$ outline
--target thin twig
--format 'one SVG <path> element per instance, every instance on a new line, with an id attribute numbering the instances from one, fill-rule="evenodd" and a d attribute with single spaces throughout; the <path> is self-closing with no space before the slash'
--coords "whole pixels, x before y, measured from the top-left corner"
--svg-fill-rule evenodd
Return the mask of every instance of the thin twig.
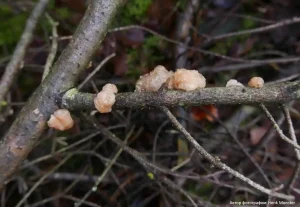
<path id="1" fill-rule="evenodd" d="M 296 143 L 290 139 L 286 136 L 285 136 L 283 132 L 278 125 L 269 111 L 265 106 L 264 104 L 259 104 L 261 108 L 262 108 L 266 115 L 269 119 L 272 122 L 273 126 L 279 135 L 280 138 L 299 150 L 300 150 L 300 146 Z"/>
<path id="2" fill-rule="evenodd" d="M 83 143 L 88 141 L 94 137 L 102 133 L 98 131 L 93 133 L 92 133 L 76 142 L 72 143 L 72 144 L 60 149 L 57 151 L 38 158 L 29 162 L 23 163 L 25 164 L 21 166 L 20 169 L 24 169 L 29 167 L 33 165 L 51 158 L 56 155 L 64 153 L 68 150 L 69 150 Z M 84 151 L 82 152 L 77 152 L 74 154 L 78 153 L 87 154 L 92 154 L 88 151 Z M 112 129 L 117 127 L 111 126 L 113 127 L 108 127 L 108 129 Z M 103 157 L 99 158 L 104 160 L 107 159 Z M 99 156 L 95 155 L 98 153 L 96 153 L 92 155 L 94 155 L 97 157 Z M 126 166 L 121 166 L 124 167 Z"/>
<path id="3" fill-rule="evenodd" d="M 160 178 L 164 181 L 163 182 L 175 189 L 179 191 L 185 196 L 187 197 L 190 202 L 191 202 L 193 206 L 197 207 L 198 205 L 196 203 L 187 192 L 175 183 L 170 180 L 166 177 L 165 177 Z"/>
<path id="4" fill-rule="evenodd" d="M 40 0 L 35 7 L 30 16 L 27 20 L 26 25 L 24 30 L 13 54 L 10 60 L 5 69 L 5 71 L 1 79 L 0 84 L 0 101 L 3 101 L 10 88 L 17 76 L 19 72 L 22 67 L 22 62 L 25 55 L 26 49 L 30 43 L 33 37 L 33 33 L 39 18 L 43 13 L 49 1 L 50 0 Z"/>
<path id="5" fill-rule="evenodd" d="M 46 16 L 48 20 L 52 27 L 52 42 L 50 52 L 47 58 L 42 78 L 43 81 L 48 74 L 49 74 L 50 70 L 51 67 L 54 61 L 57 51 L 58 44 L 57 40 L 58 38 L 57 27 L 59 24 L 59 23 L 54 21 L 47 13 Z"/>
<path id="6" fill-rule="evenodd" d="M 259 172 L 265 180 L 269 187 L 270 188 L 272 187 L 271 183 L 267 176 L 263 170 L 250 154 L 245 148 L 241 142 L 239 140 L 224 123 L 218 118 L 208 110 L 203 107 L 202 106 L 202 110 L 206 112 L 208 114 L 221 125 L 232 139 L 236 142 L 239 147 L 243 152 L 246 156 L 251 162 L 258 170 Z"/>
<path id="7" fill-rule="evenodd" d="M 43 205 L 53 200 L 58 199 L 65 195 L 66 194 L 80 181 L 81 181 L 82 177 L 83 177 L 85 172 L 87 168 L 86 166 L 82 171 L 82 173 L 76 175 L 76 178 L 72 179 L 73 181 L 72 183 L 63 190 L 62 190 L 60 194 L 44 199 L 40 201 L 38 201 L 30 205 L 30 207 L 34 207 L 38 206 L 38 207 Z M 50 175 L 48 178 L 49 178 L 52 176 Z"/>
<path id="8" fill-rule="evenodd" d="M 199 71 L 204 72 L 214 72 L 212 73 L 223 71 L 229 71 L 240 70 L 258 67 L 261 66 L 271 64 L 284 64 L 292 62 L 298 62 L 300 61 L 300 57 L 284 57 L 282 58 L 274 58 L 259 60 L 255 60 L 255 62 L 249 62 L 237 64 L 232 64 L 223 66 L 211 67 L 203 67 L 199 68 Z"/>
<path id="9" fill-rule="evenodd" d="M 79 91 L 95 74 L 103 67 L 103 65 L 107 62 L 112 58 L 116 56 L 115 55 L 117 54 L 113 53 L 111 54 L 104 59 L 94 70 L 93 72 L 89 74 L 83 82 L 77 87 Z"/>
<path id="10" fill-rule="evenodd" d="M 170 169 L 172 170 L 170 171 L 174 172 L 176 171 L 185 165 L 190 162 L 195 152 L 195 151 L 193 148 L 192 151 L 189 156 L 190 157 L 188 157 L 180 163 Z"/>
<path id="11" fill-rule="evenodd" d="M 247 19 L 263 23 L 268 24 L 272 24 L 276 23 L 272 20 L 271 20 L 260 18 L 254 16 L 241 14 L 235 13 L 231 13 L 227 15 L 230 16 L 239 18 L 246 19 Z"/>
<path id="12" fill-rule="evenodd" d="M 156 148 L 159 135 L 159 134 L 161 131 L 169 122 L 167 119 L 165 122 L 160 125 L 162 126 L 160 126 L 155 134 L 153 143 L 152 156 L 152 161 L 155 165 L 156 161 Z"/>
<path id="13" fill-rule="evenodd" d="M 91 175 L 80 174 L 76 173 L 60 172 L 56 172 L 54 173 L 48 177 L 48 179 L 52 179 L 57 181 L 61 180 L 66 181 L 73 181 L 78 179 L 78 181 L 85 182 L 95 182 L 99 176 L 95 175 L 91 176 Z M 106 181 L 104 182 L 108 182 L 110 181 Z"/>
<path id="14" fill-rule="evenodd" d="M 300 73 L 296 73 L 298 74 L 294 74 L 287 77 L 276 80 L 277 81 L 268 82 L 268 84 L 272 84 L 279 83 L 283 82 L 290 81 L 299 77 L 300 77 Z"/>
<path id="15" fill-rule="evenodd" d="M 82 200 L 73 196 L 67 195 L 62 195 L 61 197 L 66 199 L 74 201 L 76 205 L 76 202 L 80 202 Z M 101 206 L 91 202 L 85 201 L 82 202 L 82 203 L 88 206 L 95 207 L 103 207 Z"/>
<path id="16" fill-rule="evenodd" d="M 119 157 L 123 151 L 123 148 L 120 148 L 117 153 L 116 153 L 114 157 L 109 163 L 105 169 L 100 176 L 99 176 L 94 185 L 80 200 L 81 201 L 76 202 L 74 206 L 77 207 L 81 206 L 82 202 L 86 200 L 91 193 L 96 191 L 98 187 L 98 186 L 102 181 L 105 177 L 111 168 Z M 125 145 L 130 136 L 127 136 L 124 141 Z"/>
<path id="17" fill-rule="evenodd" d="M 66 157 L 58 164 L 44 175 L 36 182 L 33 186 L 22 198 L 18 203 L 16 206 L 16 207 L 20 207 L 24 202 L 35 190 L 45 179 L 60 167 L 72 157 L 72 154 L 71 154 Z"/>
<path id="18" fill-rule="evenodd" d="M 273 192 L 273 190 L 268 189 L 253 181 L 247 177 L 234 170 L 225 164 L 221 162 L 219 158 L 211 155 L 193 138 L 185 128 L 183 128 L 174 116 L 169 110 L 169 109 L 165 107 L 161 107 L 161 110 L 166 114 L 169 119 L 174 125 L 184 136 L 197 151 L 198 153 L 207 159 L 210 163 L 219 168 L 222 169 L 237 178 L 245 182 L 256 189 L 264 193 L 273 197 L 276 197 L 288 200 L 294 200 L 294 196 L 290 195 L 286 195 L 281 193 L 275 192 Z"/>
<path id="19" fill-rule="evenodd" d="M 237 58 L 231 57 L 210 51 L 202 49 L 198 47 L 189 46 L 184 43 L 167 37 L 146 27 L 138 25 L 129 25 L 127 26 L 115 28 L 109 31 L 109 32 L 113 32 L 126 30 L 133 29 L 140 29 L 152 34 L 166 41 L 180 46 L 190 50 L 199 52 L 205 55 L 208 55 L 213 57 L 217 57 L 235 62 L 241 62 L 243 63 L 234 65 L 226 66 L 219 66 L 221 67 L 210 69 L 212 68 L 201 68 L 200 71 L 214 71 L 212 72 L 227 70 L 231 70 L 231 67 L 234 70 L 240 69 L 244 69 L 273 63 L 284 63 L 295 62 L 300 61 L 299 57 L 274 58 L 262 60 L 259 60 L 255 59 L 249 60 L 241 58 Z"/>
<path id="20" fill-rule="evenodd" d="M 112 29 L 108 32 L 114 32 L 132 29 L 140 29 L 152 34 L 168 42 L 178 45 L 187 49 L 199 52 L 205 55 L 214 56 L 212 57 L 217 57 L 228 60 L 236 62 L 250 62 L 249 60 L 238 58 L 231 57 L 217 53 L 210 51 L 202 49 L 198 47 L 189 46 L 184 43 L 167 37 L 146 27 L 138 25 L 127 25 L 129 26 L 125 26 Z"/>
<path id="21" fill-rule="evenodd" d="M 98 123 L 93 123 L 94 126 L 107 138 L 116 144 L 120 147 L 123 147 L 125 151 L 133 157 L 142 165 L 147 169 L 149 169 L 153 170 L 153 173 L 159 172 L 181 178 L 186 178 L 198 181 L 204 178 L 205 181 L 208 181 L 213 183 L 219 185 L 230 188 L 236 188 L 232 186 L 227 184 L 223 184 L 219 182 L 213 180 L 207 179 L 204 175 L 204 177 L 197 175 L 180 174 L 180 173 L 173 172 L 170 170 L 161 166 L 159 166 L 156 164 L 154 164 L 146 159 L 143 154 L 129 147 L 114 134 L 109 131 L 108 128 Z M 239 190 L 243 190 L 249 192 L 254 193 L 252 190 L 244 187 L 240 187 Z"/>
<path id="22" fill-rule="evenodd" d="M 208 40 L 209 42 L 214 41 L 220 40 L 222 39 L 231 37 L 241 35 L 251 34 L 264 32 L 276 29 L 277 28 L 285 26 L 292 24 L 299 23 L 300 21 L 300 17 L 294 17 L 291 19 L 284 20 L 270 25 L 269 25 L 252 29 L 241 31 L 224 34 L 211 37 Z"/>
<path id="23" fill-rule="evenodd" d="M 263 136 L 257 144 L 251 148 L 249 152 L 251 155 L 255 154 L 258 150 L 267 145 L 267 144 L 276 134 L 276 130 L 272 127 L 270 127 L 266 133 Z M 284 120 L 284 115 L 280 114 L 279 118 L 276 121 L 276 122 L 279 127 L 283 124 Z M 247 165 L 247 162 L 245 162 L 241 165 Z"/>
<path id="24" fill-rule="evenodd" d="M 288 194 L 289 193 L 290 193 L 293 187 L 293 186 L 297 179 L 300 171 L 300 152 L 298 149 L 294 149 L 296 154 L 297 162 L 294 170 L 293 175 L 286 186 Z M 283 111 L 287 122 L 289 127 L 289 135 L 295 144 L 297 144 L 297 139 L 295 133 L 295 132 L 292 121 L 288 107 L 286 105 L 282 104 Z"/>
<path id="25" fill-rule="evenodd" d="M 78 145 L 87 141 L 100 134 L 102 132 L 95 132 L 84 138 L 72 144 L 57 151 L 53 153 L 40 157 L 21 166 L 21 169 L 23 169 L 35 164 L 39 163 L 40 162 L 48 159 L 52 157 L 61 153 L 63 153 L 72 148 Z"/>
<path id="26" fill-rule="evenodd" d="M 31 204 L 30 207 L 39 207 L 44 205 L 49 202 L 53 201 L 60 198 L 62 195 L 57 195 L 49 197 L 37 202 Z"/>

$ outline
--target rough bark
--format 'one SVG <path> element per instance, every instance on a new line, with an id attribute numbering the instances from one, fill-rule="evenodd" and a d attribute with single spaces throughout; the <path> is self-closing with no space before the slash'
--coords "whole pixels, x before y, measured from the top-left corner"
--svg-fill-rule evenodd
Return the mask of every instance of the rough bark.
<path id="1" fill-rule="evenodd" d="M 288 102 L 288 101 L 300 99 L 300 81 L 296 81 L 294 82 L 282 83 L 274 85 L 271 85 L 258 89 L 246 87 L 216 87 L 200 89 L 194 91 L 184 92 L 186 91 L 165 90 L 161 90 L 157 92 L 150 92 L 144 93 L 140 92 L 126 93 L 120 93 L 116 95 L 116 102 L 112 109 L 138 108 L 143 109 L 154 107 L 164 106 L 168 107 L 181 106 L 194 106 L 212 104 L 235 104 L 280 103 Z M 58 98 L 58 103 L 61 108 L 66 108 L 70 110 L 90 110 L 95 109 L 93 100 L 97 94 L 81 93 L 75 89 L 71 89 L 62 96 Z"/>
<path id="2" fill-rule="evenodd" d="M 93 54 L 99 46 L 107 31 L 108 27 L 118 8 L 121 4 L 122 0 L 93 0 L 90 4 L 72 39 L 57 61 L 54 65 L 50 73 L 34 93 L 20 113 L 4 137 L 0 145 L 0 188 L 2 189 L 12 174 L 14 173 L 21 162 L 32 149 L 45 128 L 46 122 L 54 111 L 58 108 L 56 104 L 56 97 L 74 86 L 79 74 L 85 69 Z"/>

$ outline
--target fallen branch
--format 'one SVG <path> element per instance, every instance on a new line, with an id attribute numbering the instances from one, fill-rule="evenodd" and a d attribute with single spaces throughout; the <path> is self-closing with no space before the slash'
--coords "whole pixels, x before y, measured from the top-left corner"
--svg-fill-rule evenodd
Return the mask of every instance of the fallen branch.
<path id="1" fill-rule="evenodd" d="M 164 106 L 169 107 L 178 106 L 195 106 L 211 104 L 255 104 L 262 103 L 266 104 L 271 103 L 284 103 L 293 100 L 300 99 L 300 81 L 295 81 L 297 82 L 282 83 L 274 85 L 270 85 L 259 89 L 244 87 L 218 87 L 206 88 L 187 92 L 171 90 L 161 90 L 157 92 L 150 92 L 144 93 L 140 92 L 128 93 L 120 93 L 116 95 L 116 102 L 112 109 L 136 108 L 143 109 L 151 107 Z M 70 110 L 91 110 L 95 109 L 93 100 L 97 94 L 82 93 L 75 89 L 72 89 L 58 97 L 58 105 L 62 108 L 66 108 Z"/>

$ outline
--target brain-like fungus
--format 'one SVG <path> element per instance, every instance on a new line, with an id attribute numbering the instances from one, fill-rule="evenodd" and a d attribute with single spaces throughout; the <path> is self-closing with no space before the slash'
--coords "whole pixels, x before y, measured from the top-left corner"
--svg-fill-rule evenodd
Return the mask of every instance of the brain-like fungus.
<path id="1" fill-rule="evenodd" d="M 200 88 L 204 88 L 206 85 L 206 81 L 205 77 L 196 70 L 190 70 L 182 68 L 181 69 L 177 69 L 173 76 L 169 79 L 168 84 L 168 88 L 171 89 L 178 89 L 188 91 L 194 90 Z"/>
<path id="2" fill-rule="evenodd" d="M 74 123 L 74 122 L 71 116 L 69 111 L 65 109 L 57 109 L 59 110 L 55 111 L 53 115 L 51 115 L 51 116 L 47 123 L 50 128 L 53 128 L 58 130 L 63 131 L 67 130 L 73 127 Z"/>
<path id="3" fill-rule="evenodd" d="M 116 85 L 109 83 L 105 85 L 104 85 L 102 89 L 102 91 L 109 91 L 115 94 L 116 92 L 117 94 L 118 90 L 116 86 Z"/>
<path id="4" fill-rule="evenodd" d="M 136 83 L 136 90 L 137 92 L 154 91 L 158 91 L 163 84 L 173 75 L 173 72 L 172 71 L 168 71 L 164 66 L 159 65 L 155 67 L 153 71 L 142 76 L 141 75 L 139 79 Z"/>
<path id="5" fill-rule="evenodd" d="M 107 113 L 111 112 L 113 104 L 115 103 L 115 95 L 118 91 L 117 87 L 113 84 L 107 84 L 101 89 L 103 90 L 99 92 L 94 100 L 94 104 L 96 109 L 101 113 Z"/>
<path id="6" fill-rule="evenodd" d="M 264 80 L 260 77 L 254 77 L 250 79 L 248 83 L 248 86 L 254 88 L 259 88 L 263 87 L 264 83 Z"/>
<path id="7" fill-rule="evenodd" d="M 231 87 L 236 86 L 243 87 L 243 84 L 234 79 L 229 80 L 226 84 L 226 87 Z"/>

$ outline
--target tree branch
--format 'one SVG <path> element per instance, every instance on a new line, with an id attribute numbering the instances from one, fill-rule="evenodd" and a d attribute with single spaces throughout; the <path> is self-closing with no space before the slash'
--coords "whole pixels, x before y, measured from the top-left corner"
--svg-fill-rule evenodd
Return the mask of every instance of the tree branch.
<path id="1" fill-rule="evenodd" d="M 141 92 L 127 93 L 120 93 L 116 95 L 116 102 L 112 109 L 137 108 L 143 109 L 144 108 L 162 106 L 171 107 L 180 105 L 181 106 L 185 105 L 192 106 L 212 104 L 237 104 L 278 103 L 284 103 L 293 100 L 300 99 L 300 81 L 286 83 L 266 86 L 260 89 L 256 89 L 245 87 L 218 87 L 206 88 L 188 92 L 171 90 L 161 90 L 157 92 L 149 92 L 145 93 Z M 58 105 L 62 108 L 66 108 L 70 110 L 90 110 L 95 109 L 93 100 L 96 96 L 95 94 L 83 93 L 79 92 L 75 89 L 71 89 L 60 97 L 58 99 Z"/>
<path id="2" fill-rule="evenodd" d="M 107 31 L 108 27 L 118 8 L 121 4 L 122 0 L 95 0 L 90 2 L 89 6 L 72 39 L 67 47 L 60 56 L 49 74 L 31 97 L 4 137 L 0 145 L 0 189 L 3 188 L 4 184 L 15 171 L 21 162 L 31 150 L 44 130 L 48 119 L 53 112 L 57 109 L 56 98 L 59 94 L 73 87 L 80 73 L 85 69 L 89 62 L 91 57 L 99 46 Z"/>

